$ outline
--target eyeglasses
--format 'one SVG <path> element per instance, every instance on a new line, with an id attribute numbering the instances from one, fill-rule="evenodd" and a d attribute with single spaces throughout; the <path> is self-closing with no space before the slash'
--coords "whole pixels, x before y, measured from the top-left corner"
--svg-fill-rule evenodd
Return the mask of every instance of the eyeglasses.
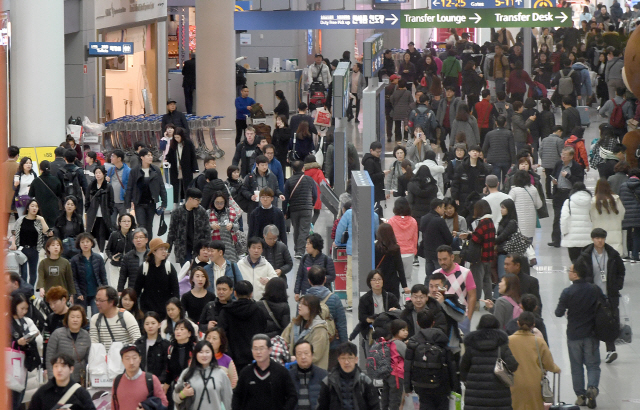
<path id="1" fill-rule="evenodd" d="M 357 360 L 357 357 L 355 356 L 348 356 L 344 355 L 338 357 L 338 360 L 344 362 L 352 362 Z"/>

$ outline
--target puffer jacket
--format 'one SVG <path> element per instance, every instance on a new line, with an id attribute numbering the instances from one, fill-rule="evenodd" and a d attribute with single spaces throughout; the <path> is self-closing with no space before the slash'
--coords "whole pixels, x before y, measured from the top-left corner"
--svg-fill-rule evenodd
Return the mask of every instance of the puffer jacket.
<path id="1" fill-rule="evenodd" d="M 470 115 L 467 121 L 460 121 L 453 119 L 451 121 L 451 128 L 450 139 L 451 143 L 451 147 L 453 147 L 455 142 L 455 136 L 460 132 L 464 132 L 466 136 L 466 140 L 467 148 L 480 144 L 480 133 L 477 122 L 476 118 Z"/>
<path id="2" fill-rule="evenodd" d="M 525 118 L 522 113 L 515 113 L 512 117 L 512 129 L 515 142 L 526 143 L 529 131 L 529 129 L 533 123 L 533 122 L 529 117 Z"/>
<path id="3" fill-rule="evenodd" d="M 122 259 L 126 253 L 135 248 L 133 244 L 133 230 L 129 230 L 126 236 L 122 234 L 122 230 L 117 230 L 112 232 L 105 248 L 105 253 L 108 259 L 110 259 L 113 266 L 121 266 Z M 120 260 L 117 261 L 113 260 L 113 256 L 121 253 Z"/>
<path id="4" fill-rule="evenodd" d="M 252 200 L 251 199 L 255 191 L 259 191 L 264 188 L 268 188 L 272 189 L 275 195 L 273 205 L 277 207 L 278 203 L 278 198 L 282 193 L 279 188 L 277 177 L 268 169 L 265 175 L 259 175 L 258 170 L 257 169 L 244 177 L 244 181 L 240 193 L 246 202 L 247 209 L 242 208 L 249 214 L 256 208 L 258 207 L 260 203 Z"/>
<path id="5" fill-rule="evenodd" d="M 597 211 L 595 198 L 592 199 L 590 214 L 593 228 L 601 228 L 607 231 L 607 244 L 614 248 L 619 254 L 623 255 L 623 245 L 622 222 L 624 220 L 625 212 L 625 208 L 618 195 L 613 195 L 618 212 L 617 214 L 611 210 L 609 212 L 601 206 L 601 214 Z"/>
<path id="6" fill-rule="evenodd" d="M 564 147 L 564 142 L 561 138 L 554 134 L 550 134 L 541 140 L 539 147 L 539 153 L 541 160 L 541 164 L 543 168 L 549 169 L 553 169 L 556 163 L 561 160 L 561 152 Z"/>
<path id="7" fill-rule="evenodd" d="M 287 205 L 290 212 L 312 210 L 317 199 L 317 190 L 315 181 L 301 172 L 300 174 L 295 174 L 285 182 L 284 192 L 285 200 L 283 203 L 283 209 L 287 209 Z M 298 183 L 300 178 L 304 178 Z"/>
<path id="8" fill-rule="evenodd" d="M 590 234 L 593 226 L 590 215 L 592 197 L 588 192 L 580 191 L 573 194 L 564 202 L 561 213 L 561 229 L 562 235 L 561 246 L 569 248 L 572 247 L 583 247 L 588 245 L 592 242 Z"/>
<path id="9" fill-rule="evenodd" d="M 316 265 L 323 267 L 326 271 L 326 286 L 329 286 L 335 280 L 336 274 L 333 260 L 328 256 L 320 252 L 315 258 L 307 253 L 303 255 L 299 265 L 294 290 L 295 295 L 296 294 L 304 295 L 311 286 L 308 280 L 307 273 L 308 270 L 311 266 Z"/>
<path id="10" fill-rule="evenodd" d="M 407 199 L 411 208 L 411 215 L 418 221 L 430 211 L 430 202 L 438 197 L 438 189 L 437 184 L 429 183 L 431 184 L 426 184 L 426 188 L 424 190 L 418 181 L 412 179 L 407 186 L 407 193 L 408 191 Z"/>
<path id="11" fill-rule="evenodd" d="M 187 239 L 188 219 L 188 212 L 185 206 L 179 206 L 171 212 L 171 219 L 167 238 L 167 242 L 171 245 L 176 261 L 183 261 L 187 253 Z M 193 210 L 194 229 L 192 243 L 193 247 L 199 241 L 209 241 L 212 235 L 211 228 L 209 224 L 209 213 L 201 206 L 199 206 Z"/>
<path id="12" fill-rule="evenodd" d="M 360 410 L 377 410 L 380 406 L 380 402 L 378 390 L 373 384 L 373 382 L 360 368 L 356 366 L 352 390 L 360 394 L 353 394 L 353 408 Z M 343 386 L 342 379 L 339 368 L 335 368 L 321 381 L 321 390 L 316 410 L 342 410 L 346 408 L 343 405 L 342 390 Z"/>
<path id="13" fill-rule="evenodd" d="M 581 84 L 581 89 L 579 95 L 583 95 L 590 96 L 593 94 L 589 72 L 589 68 L 583 63 L 578 62 L 574 64 L 570 67 L 580 75 L 582 86 Z"/>
<path id="14" fill-rule="evenodd" d="M 392 106 L 392 114 L 391 116 L 394 121 L 403 120 L 407 120 L 411 111 L 410 104 L 414 101 L 410 91 L 406 89 L 396 89 L 391 96 L 389 100 Z"/>
<path id="15" fill-rule="evenodd" d="M 282 333 L 282 337 L 286 340 L 289 345 L 291 354 L 294 355 L 294 347 L 297 341 L 302 339 L 307 340 L 313 345 L 313 364 L 327 371 L 330 346 L 330 341 L 327 322 L 318 315 L 312 319 L 305 335 L 299 336 L 304 332 L 300 325 L 296 325 L 292 320 Z"/>
<path id="16" fill-rule="evenodd" d="M 536 227 L 536 210 L 542 207 L 544 203 L 535 187 L 531 185 L 529 185 L 524 188 L 515 186 L 510 190 L 509 194 L 514 202 L 518 216 L 518 223 L 522 234 L 525 236 L 530 238 L 534 236 Z"/>
<path id="17" fill-rule="evenodd" d="M 117 288 L 118 292 L 122 292 L 125 288 L 126 283 L 128 288 L 133 288 L 138 274 L 142 268 L 140 264 L 135 248 L 125 254 L 122 258 Z M 146 259 L 148 253 L 148 249 L 144 255 L 144 259 Z"/>
<path id="18" fill-rule="evenodd" d="M 620 188 L 620 197 L 625 209 L 625 216 L 622 222 L 622 229 L 636 228 L 640 226 L 640 180 L 636 177 L 631 177 L 627 182 L 622 184 Z"/>
<path id="19" fill-rule="evenodd" d="M 72 377 L 74 381 L 79 382 L 82 374 L 86 368 L 91 344 L 91 340 L 88 331 L 81 328 L 75 339 L 71 336 L 71 333 L 68 327 L 63 327 L 55 330 L 49 339 L 46 348 L 50 358 L 54 357 L 58 354 L 63 353 L 67 354 L 74 359 L 75 362 Z M 49 375 L 53 375 L 53 371 L 51 363 L 47 360 L 46 365 L 46 369 Z"/>
<path id="20" fill-rule="evenodd" d="M 321 168 L 320 164 L 316 162 L 306 163 L 304 166 L 304 174 L 312 178 L 316 182 L 317 186 L 317 198 L 314 205 L 314 210 L 320 210 L 322 207 L 320 187 L 321 183 L 326 180 Z"/>
<path id="21" fill-rule="evenodd" d="M 88 290 L 86 278 L 84 256 L 81 254 L 76 254 L 70 261 L 73 273 L 75 287 L 77 292 L 77 296 L 85 296 L 85 303 Z M 102 258 L 98 253 L 92 252 L 89 260 L 92 266 L 94 276 L 95 276 L 97 287 L 108 285 L 104 260 Z"/>
<path id="22" fill-rule="evenodd" d="M 515 155 L 516 155 L 513 135 L 511 131 L 505 128 L 498 127 L 486 134 L 482 148 L 486 162 L 493 164 L 507 164 L 505 163 L 515 164 Z"/>
<path id="23" fill-rule="evenodd" d="M 503 331 L 495 329 L 482 329 L 470 333 L 464 338 L 465 352 L 461 359 L 460 366 L 460 378 L 466 384 L 465 399 L 465 410 L 489 409 L 494 410 L 512 410 L 511 391 L 493 374 L 498 354 L 505 362 L 510 371 L 515 372 L 519 366 L 509 347 L 508 335 Z"/>
<path id="24" fill-rule="evenodd" d="M 286 244 L 281 241 L 277 241 L 275 245 L 271 247 L 265 244 L 263 250 L 263 255 L 272 266 L 273 266 L 274 270 L 280 269 L 282 271 L 282 275 L 285 275 L 291 271 L 293 267 L 293 261 L 289 251 Z M 280 276 L 284 279 L 287 277 Z"/>

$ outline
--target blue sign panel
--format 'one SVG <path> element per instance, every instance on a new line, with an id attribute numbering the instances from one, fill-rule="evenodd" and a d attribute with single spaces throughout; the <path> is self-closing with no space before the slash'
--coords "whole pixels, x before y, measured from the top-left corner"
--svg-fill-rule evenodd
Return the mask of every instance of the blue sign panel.
<path id="1" fill-rule="evenodd" d="M 462 8 L 475 9 L 508 8 L 512 7 L 519 8 L 524 8 L 524 0 L 431 0 L 431 9 L 437 10 Z"/>
<path id="2" fill-rule="evenodd" d="M 235 4 L 235 11 L 250 11 L 251 9 L 251 1 L 236 1 Z"/>
<path id="3" fill-rule="evenodd" d="M 89 45 L 88 55 L 93 57 L 110 56 L 131 55 L 134 53 L 133 46 L 133 42 L 90 42 Z"/>
<path id="4" fill-rule="evenodd" d="M 315 11 L 258 11 L 234 13 L 234 30 L 300 30 L 317 29 L 385 29 L 400 28 L 400 11 L 390 10 L 341 10 Z"/>

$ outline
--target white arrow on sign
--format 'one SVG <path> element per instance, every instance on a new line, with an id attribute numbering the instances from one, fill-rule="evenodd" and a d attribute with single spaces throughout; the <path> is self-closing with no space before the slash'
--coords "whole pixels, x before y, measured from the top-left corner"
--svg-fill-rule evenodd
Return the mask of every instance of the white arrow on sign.
<path id="1" fill-rule="evenodd" d="M 519 6 L 520 4 L 521 6 L 522 0 L 516 0 L 516 2 Z"/>
<path id="2" fill-rule="evenodd" d="M 476 13 L 474 13 L 475 15 L 475 17 L 471 17 L 468 19 L 473 20 L 475 20 L 475 24 L 479 24 L 477 23 L 482 19 L 481 16 Z"/>
<path id="3" fill-rule="evenodd" d="M 568 16 L 563 12 L 561 12 L 562 17 L 558 16 L 557 16 L 554 18 L 562 19 L 561 22 L 564 23 L 568 18 Z"/>
<path id="4" fill-rule="evenodd" d="M 392 18 L 387 18 L 384 20 L 388 21 L 392 21 L 391 25 L 395 25 L 397 23 L 398 19 L 398 18 L 395 14 L 391 14 Z"/>
<path id="5" fill-rule="evenodd" d="M 432 5 L 437 6 L 439 5 L 439 2 L 436 0 L 434 0 L 432 4 Z"/>

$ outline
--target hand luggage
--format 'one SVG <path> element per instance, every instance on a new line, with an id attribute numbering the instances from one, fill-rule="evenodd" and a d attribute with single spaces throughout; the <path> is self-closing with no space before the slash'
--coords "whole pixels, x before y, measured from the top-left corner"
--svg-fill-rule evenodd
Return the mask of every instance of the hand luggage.
<path id="1" fill-rule="evenodd" d="M 557 400 L 549 408 L 549 410 L 580 410 L 579 406 L 571 404 L 567 404 L 560 401 L 560 377 L 555 372 L 553 378 L 553 386 L 554 398 L 557 397 Z M 558 381 L 557 386 L 557 391 L 556 388 L 556 376 Z M 557 392 L 557 396 L 556 395 Z"/>
<path id="2" fill-rule="evenodd" d="M 586 106 L 578 106 L 576 107 L 580 114 L 581 124 L 583 126 L 588 127 L 590 124 L 590 110 L 589 112 L 590 107 Z"/>

